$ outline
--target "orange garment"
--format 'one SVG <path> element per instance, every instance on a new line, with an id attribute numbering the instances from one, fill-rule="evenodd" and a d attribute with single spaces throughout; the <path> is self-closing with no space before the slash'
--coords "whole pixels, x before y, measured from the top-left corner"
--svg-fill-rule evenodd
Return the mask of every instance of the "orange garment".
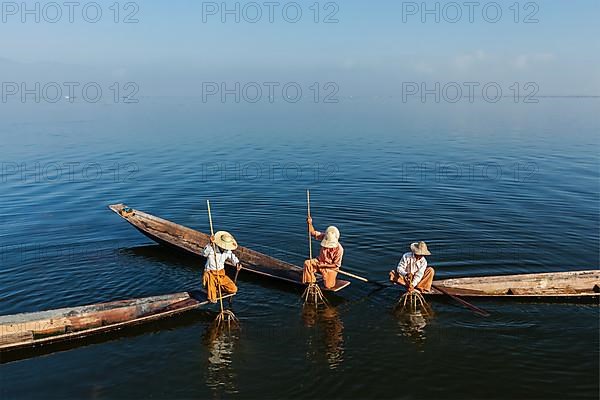
<path id="1" fill-rule="evenodd" d="M 306 284 L 311 283 L 316 283 L 316 278 L 315 273 L 318 272 L 323 276 L 323 280 L 325 288 L 330 289 L 335 287 L 337 274 L 338 274 L 339 268 L 320 268 L 321 262 L 317 259 L 309 259 L 304 261 L 304 267 L 303 271 L 302 282 Z"/>
<path id="2" fill-rule="evenodd" d="M 323 276 L 324 286 L 328 289 L 335 287 L 337 274 L 341 265 L 344 252 L 342 245 L 338 243 L 338 246 L 334 248 L 326 248 L 321 246 L 319 255 L 317 259 L 313 259 L 305 260 L 303 272 L 302 282 L 306 284 L 311 283 L 316 283 L 316 278 L 315 273 L 319 273 Z M 314 230 L 312 234 L 317 240 L 323 240 L 326 234 Z M 336 265 L 336 268 L 324 268 L 320 266 L 322 264 L 329 264 Z"/>
<path id="3" fill-rule="evenodd" d="M 218 300 L 219 296 L 218 289 L 220 285 L 222 296 L 229 294 L 236 293 L 238 289 L 235 283 L 225 274 L 225 270 L 222 269 L 217 271 L 213 270 L 205 270 L 203 277 L 203 286 L 206 287 L 208 300 L 214 303 Z"/>
<path id="4" fill-rule="evenodd" d="M 433 281 L 435 270 L 431 267 L 426 267 L 423 277 L 419 283 L 417 284 L 416 288 L 423 292 L 427 292 L 430 291 Z M 394 270 L 389 272 L 390 281 L 397 283 L 406 287 L 408 286 L 406 281 L 404 277 Z"/>

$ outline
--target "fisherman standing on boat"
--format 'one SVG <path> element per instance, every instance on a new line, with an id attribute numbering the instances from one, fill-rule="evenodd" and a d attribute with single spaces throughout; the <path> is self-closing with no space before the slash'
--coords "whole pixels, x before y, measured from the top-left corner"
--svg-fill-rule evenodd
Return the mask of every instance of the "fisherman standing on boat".
<path id="1" fill-rule="evenodd" d="M 342 246 L 339 242 L 340 232 L 335 226 L 329 226 L 324 233 L 315 230 L 312 224 L 312 218 L 308 217 L 307 220 L 310 235 L 316 239 L 321 241 L 321 245 L 319 257 L 315 259 L 307 259 L 304 263 L 302 282 L 306 284 L 316 283 L 316 278 L 315 273 L 320 273 L 323 277 L 324 285 L 326 289 L 331 289 L 335 287 L 336 283 L 336 277 L 341 266 L 344 250 Z"/>
<path id="2" fill-rule="evenodd" d="M 230 259 L 237 268 L 239 272 L 241 265 L 239 259 L 234 255 L 232 251 L 238 248 L 237 242 L 231 234 L 225 231 L 217 231 L 215 235 L 210 237 L 210 241 L 203 250 L 202 254 L 206 259 L 205 267 L 203 277 L 203 286 L 206 287 L 208 300 L 214 303 L 218 300 L 219 290 L 219 285 L 221 289 L 221 295 L 232 294 L 236 293 L 238 289 L 236 285 L 225 273 L 225 262 Z M 215 252 L 212 245 L 216 245 L 217 254 L 215 263 Z"/>
<path id="3" fill-rule="evenodd" d="M 415 289 L 426 293 L 430 291 L 433 281 L 435 271 L 432 267 L 428 267 L 425 256 L 431 255 L 425 242 L 422 241 L 410 244 L 411 251 L 404 254 L 398 264 L 397 269 L 389 272 L 390 281 L 405 286 L 410 293 Z"/>

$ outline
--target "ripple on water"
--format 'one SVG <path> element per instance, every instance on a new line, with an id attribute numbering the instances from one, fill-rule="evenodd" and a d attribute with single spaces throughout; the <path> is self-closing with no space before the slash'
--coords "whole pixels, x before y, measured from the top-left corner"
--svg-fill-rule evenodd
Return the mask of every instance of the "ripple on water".
<path id="1" fill-rule="evenodd" d="M 96 180 L 25 182 L 15 175 L 3 183 L 1 201 L 0 315 L 188 290 L 199 287 L 202 262 L 159 249 L 105 207 L 118 201 L 207 232 L 206 199 L 211 199 L 215 228 L 233 231 L 240 243 L 299 265 L 307 255 L 305 190 L 310 187 L 314 222 L 319 229 L 334 223 L 341 228 L 345 268 L 383 282 L 411 241 L 426 240 L 433 254 L 427 259 L 441 277 L 523 273 L 598 267 L 598 165 L 593 104 L 545 102 L 523 114 L 523 108 L 445 108 L 410 110 L 387 103 L 372 108 L 353 102 L 335 109 L 322 121 L 295 109 L 274 113 L 240 107 L 241 120 L 197 102 L 180 107 L 153 99 L 141 107 L 89 109 L 78 108 L 42 110 L 30 124 L 15 123 L 16 115 L 7 115 L 23 143 L 2 145 L 27 164 L 59 162 L 99 163 L 104 167 L 134 163 L 140 170 L 115 180 L 112 172 Z M 341 293 L 331 314 L 301 311 L 298 290 L 241 275 L 233 308 L 242 321 L 242 331 L 230 341 L 214 338 L 209 328 L 217 308 L 110 338 L 106 341 L 2 366 L 6 397 L 27 397 L 52 390 L 60 397 L 138 398 L 207 397 L 319 397 L 390 398 L 404 394 L 408 397 L 556 397 L 556 388 L 577 398 L 598 394 L 598 306 L 507 303 L 503 301 L 473 302 L 493 314 L 484 319 L 446 299 L 432 301 L 433 316 L 397 315 L 391 310 L 399 294 L 391 288 L 374 293 L 357 281 Z M 450 175 L 428 169 L 439 165 L 480 166 L 501 165 L 502 177 L 486 178 Z M 288 175 L 236 176 L 237 165 L 251 173 L 254 163 L 285 166 L 302 165 L 302 175 Z M 537 166 L 533 179 L 515 175 L 514 164 Z M 313 167 L 331 162 L 337 167 L 333 174 Z M 70 385 L 55 385 L 63 380 L 68 370 Z M 197 124 L 200 109 L 204 124 Z"/>

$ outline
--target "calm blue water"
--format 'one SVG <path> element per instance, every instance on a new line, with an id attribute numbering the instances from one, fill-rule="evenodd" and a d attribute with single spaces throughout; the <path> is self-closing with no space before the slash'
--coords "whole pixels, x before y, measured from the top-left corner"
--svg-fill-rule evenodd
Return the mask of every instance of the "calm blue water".
<path id="1" fill-rule="evenodd" d="M 412 240 L 426 240 L 433 254 L 429 259 L 440 277 L 574 270 L 599 268 L 599 99 L 542 98 L 539 104 L 489 103 L 427 104 L 402 102 L 397 99 L 344 99 L 338 104 L 207 104 L 196 98 L 142 98 L 139 104 L 4 104 L 0 110 L 0 315 L 196 289 L 201 283 L 202 261 L 171 253 L 153 244 L 106 208 L 118 201 L 199 230 L 208 231 L 205 203 L 210 198 L 216 228 L 231 230 L 241 244 L 297 264 L 307 256 L 305 190 L 311 188 L 312 212 L 317 229 L 334 223 L 341 229 L 346 269 L 382 282 Z M 335 299 L 336 309 L 315 314 L 300 308 L 299 292 L 287 286 L 242 276 L 234 310 L 241 319 L 242 331 L 230 337 L 215 337 L 209 328 L 215 312 L 208 310 L 50 354 L 0 365 L 1 398 L 286 398 L 290 397 L 469 398 L 597 397 L 599 366 L 598 307 L 593 305 L 511 303 L 496 300 L 479 304 L 493 315 L 484 319 L 446 300 L 433 303 L 433 317 L 396 315 L 391 311 L 398 294 L 393 288 L 371 293 L 373 288 L 356 281 Z"/>

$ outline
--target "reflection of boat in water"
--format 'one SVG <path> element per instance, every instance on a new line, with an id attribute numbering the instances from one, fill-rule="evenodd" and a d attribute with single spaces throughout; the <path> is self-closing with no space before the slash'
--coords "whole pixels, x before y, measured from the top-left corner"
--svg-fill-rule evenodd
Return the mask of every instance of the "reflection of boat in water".
<path id="1" fill-rule="evenodd" d="M 312 328 L 318 328 L 322 333 L 325 354 L 328 364 L 331 369 L 336 369 L 343 361 L 344 357 L 344 327 L 338 312 L 336 308 L 332 307 L 327 307 L 320 309 L 310 306 L 305 306 L 302 311 L 302 316 L 305 326 Z M 309 354 L 318 355 L 322 349 L 315 349 L 318 351 L 309 352 Z"/>
<path id="2" fill-rule="evenodd" d="M 208 362 L 206 376 L 206 382 L 207 386 L 217 392 L 218 397 L 222 397 L 220 392 L 222 391 L 227 394 L 238 393 L 236 382 L 236 375 L 233 366 L 233 357 L 236 345 L 239 339 L 239 333 L 235 330 L 228 330 L 220 328 L 216 323 L 212 323 L 207 328 L 203 337 L 203 341 L 207 347 L 208 353 Z"/>

